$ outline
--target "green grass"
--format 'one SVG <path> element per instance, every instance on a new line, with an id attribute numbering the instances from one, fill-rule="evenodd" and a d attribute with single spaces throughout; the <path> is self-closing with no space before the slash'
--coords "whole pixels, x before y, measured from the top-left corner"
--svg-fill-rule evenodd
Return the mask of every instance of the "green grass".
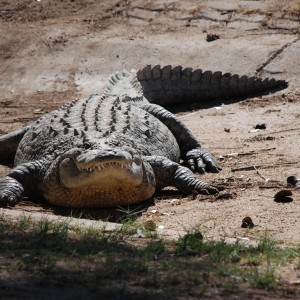
<path id="1" fill-rule="evenodd" d="M 242 14 L 248 15 L 253 14 L 257 14 L 261 12 L 260 10 L 255 8 L 246 7 L 244 8 L 243 8 L 241 12 L 242 12 Z"/>
<path id="2" fill-rule="evenodd" d="M 264 288 L 268 290 L 276 290 L 277 286 L 278 288 L 279 283 L 278 279 L 275 277 L 274 272 L 272 268 L 266 270 L 268 271 L 261 272 L 260 273 L 258 269 L 254 269 L 254 270 L 251 274 L 251 276 L 252 282 L 255 286 Z"/>
<path id="3" fill-rule="evenodd" d="M 224 240 L 216 241 L 207 241 L 198 230 L 193 230 L 175 241 L 165 240 L 154 234 L 136 235 L 141 229 L 145 234 L 148 230 L 132 218 L 124 221 L 123 229 L 107 235 L 104 230 L 92 228 L 84 229 L 70 227 L 69 222 L 52 222 L 46 219 L 34 223 L 23 215 L 18 222 L 10 222 L 0 215 L 0 247 L 1 251 L 0 272 L 0 289 L 9 286 L 20 287 L 20 282 L 33 289 L 42 287 L 50 290 L 54 287 L 77 288 L 86 290 L 91 296 L 100 295 L 109 299 L 152 299 L 160 294 L 175 298 L 188 296 L 192 299 L 212 295 L 216 292 L 220 295 L 237 295 L 241 298 L 246 289 L 263 289 L 271 293 L 279 293 L 283 287 L 279 279 L 275 275 L 276 268 L 294 260 L 297 267 L 300 260 L 300 248 L 282 247 L 278 245 L 267 235 L 263 236 L 256 247 L 245 247 L 238 242 L 228 245 Z"/>

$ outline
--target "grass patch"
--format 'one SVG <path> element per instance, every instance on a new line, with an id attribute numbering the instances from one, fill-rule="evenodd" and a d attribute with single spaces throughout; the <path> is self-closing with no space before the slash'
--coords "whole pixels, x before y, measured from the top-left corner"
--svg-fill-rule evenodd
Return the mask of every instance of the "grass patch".
<path id="1" fill-rule="evenodd" d="M 246 7 L 242 9 L 241 13 L 245 15 L 258 14 L 262 12 L 258 9 L 249 7 Z"/>
<path id="2" fill-rule="evenodd" d="M 0 243 L 1 253 L 0 276 L 0 289 L 4 289 L 10 286 L 16 289 L 22 285 L 32 289 L 44 287 L 48 293 L 54 288 L 75 289 L 84 289 L 89 296 L 102 296 L 108 299 L 151 299 L 155 297 L 164 299 L 164 294 L 174 299 L 188 296 L 192 299 L 216 294 L 242 296 L 246 289 L 263 289 L 271 293 L 277 293 L 281 291 L 282 285 L 274 274 L 274 270 L 281 265 L 294 260 L 299 262 L 300 252 L 298 248 L 280 247 L 269 236 L 263 236 L 257 247 L 245 247 L 238 243 L 228 244 L 223 240 L 217 241 L 206 241 L 200 231 L 195 230 L 190 232 L 175 241 L 164 240 L 156 235 L 137 235 L 138 230 L 147 231 L 142 225 L 130 218 L 125 222 L 122 230 L 107 234 L 104 230 L 92 228 L 85 229 L 73 228 L 66 222 L 51 222 L 46 219 L 36 222 L 32 222 L 23 215 L 18 222 L 9 222 L 1 215 L 0 220 Z"/>
<path id="3" fill-rule="evenodd" d="M 276 12 L 280 12 L 282 15 L 283 18 L 286 14 L 289 14 L 297 17 L 298 16 L 300 15 L 300 1 L 295 2 L 297 1 L 283 0 L 275 0 L 274 3 L 271 4 L 269 8 L 270 11 Z"/>
<path id="4" fill-rule="evenodd" d="M 269 290 L 276 290 L 276 289 L 278 286 L 279 282 L 277 278 L 275 276 L 272 268 L 266 270 L 268 271 L 261 272 L 257 269 L 254 270 L 251 275 L 252 282 L 255 286 L 263 288 Z"/>

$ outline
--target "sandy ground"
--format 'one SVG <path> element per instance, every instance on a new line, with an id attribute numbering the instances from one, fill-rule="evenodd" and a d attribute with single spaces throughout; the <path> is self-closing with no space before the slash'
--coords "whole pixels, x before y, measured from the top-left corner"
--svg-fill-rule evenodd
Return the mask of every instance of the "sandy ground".
<path id="1" fill-rule="evenodd" d="M 41 115 L 77 97 L 83 97 L 93 93 L 101 93 L 109 76 L 119 70 L 136 70 L 148 64 L 179 65 L 201 69 L 284 79 L 289 82 L 289 88 L 275 94 L 224 105 L 200 110 L 192 109 L 179 115 L 203 145 L 217 157 L 223 170 L 218 174 L 204 174 L 200 179 L 227 187 L 218 197 L 197 195 L 185 197 L 173 190 L 160 193 L 152 200 L 129 209 L 147 210 L 137 215 L 140 220 L 154 220 L 160 233 L 173 238 L 195 227 L 200 228 L 207 238 L 225 238 L 229 241 L 239 240 L 245 243 L 255 243 L 260 236 L 268 234 L 284 244 L 299 246 L 300 190 L 286 187 L 286 178 L 292 175 L 300 177 L 299 133 L 300 129 L 300 63 L 300 2 L 283 0 L 247 1 L 230 0 L 226 1 L 211 0 L 207 1 L 134 0 L 130 1 L 58 0 L 14 0 L 8 1 L 0 0 L 0 135 L 29 124 Z M 71 216 L 81 215 L 80 226 L 98 226 L 102 219 L 111 221 L 107 228 L 111 230 L 122 213 L 119 209 L 90 211 L 86 213 L 53 207 L 34 199 L 29 199 L 10 209 L 0 209 L 7 217 L 16 218 L 25 212 L 37 218 L 46 216 L 55 220 Z M 288 265 L 279 275 L 289 283 L 299 283 L 300 271 L 295 265 Z M 284 189 L 292 190 L 292 201 L 287 203 L 276 203 L 273 195 Z M 250 216 L 255 226 L 251 229 L 241 227 L 243 218 Z M 0 177 L 9 172 L 9 168 L 0 165 Z M 208 43 L 207 38 L 212 33 L 220 38 Z M 266 123 L 266 129 L 254 130 L 255 125 Z"/>
<path id="2" fill-rule="evenodd" d="M 108 77 L 116 71 L 139 69 L 147 64 L 176 65 L 249 75 L 286 79 L 289 83 L 289 88 L 276 94 L 251 99 L 241 102 L 200 110 L 192 110 L 179 115 L 206 148 L 218 158 L 223 169 L 220 174 L 205 174 L 201 179 L 217 184 L 224 184 L 227 188 L 220 198 L 199 196 L 184 197 L 178 193 L 168 192 L 159 195 L 149 204 L 140 219 L 153 219 L 159 227 L 160 232 L 175 236 L 198 225 L 208 237 L 233 239 L 238 238 L 250 242 L 267 233 L 286 244 L 299 245 L 300 190 L 293 190 L 292 203 L 276 203 L 273 195 L 286 187 L 286 178 L 291 175 L 300 176 L 299 132 L 300 128 L 300 67 L 299 63 L 300 51 L 299 25 L 300 5 L 298 1 L 137 1 L 57 1 L 44 0 L 38 1 L 6 1 L 0 0 L 0 134 L 6 133 L 28 124 L 44 113 L 50 111 L 75 98 L 101 92 Z M 33 204 L 30 199 L 9 210 L 9 214 L 20 211 L 36 212 L 48 214 L 69 215 L 71 211 L 63 211 L 46 205 Z M 241 228 L 242 219 L 247 216 L 251 217 L 255 226 L 251 229 Z M 208 34 L 216 34 L 220 38 L 209 43 L 206 39 Z M 266 123 L 266 130 L 254 130 L 254 125 Z M 0 176 L 9 172 L 9 168 L 0 165 Z M 111 213 L 104 211 L 101 216 Z"/>

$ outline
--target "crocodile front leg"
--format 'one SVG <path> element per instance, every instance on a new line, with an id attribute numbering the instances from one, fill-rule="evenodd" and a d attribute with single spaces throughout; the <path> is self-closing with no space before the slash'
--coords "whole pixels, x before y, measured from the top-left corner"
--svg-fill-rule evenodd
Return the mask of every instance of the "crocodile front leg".
<path id="1" fill-rule="evenodd" d="M 173 186 L 177 188 L 181 192 L 185 194 L 189 194 L 195 190 L 203 194 L 215 194 L 219 192 L 217 188 L 196 178 L 192 171 L 190 169 L 172 161 L 167 158 L 160 156 L 150 156 L 144 158 L 151 166 L 154 172 L 156 179 L 158 189 L 168 186 Z"/>
<path id="2" fill-rule="evenodd" d="M 147 104 L 143 106 L 143 109 L 154 116 L 167 126 L 170 131 L 172 132 L 176 139 L 180 148 L 182 158 L 187 166 L 194 172 L 205 173 L 205 171 L 214 173 L 218 173 L 221 169 L 217 164 L 213 157 L 209 152 L 202 148 L 200 144 L 196 139 L 188 128 L 173 114 L 167 110 L 160 106 L 155 104 Z"/>
<path id="3" fill-rule="evenodd" d="M 14 168 L 11 173 L 6 176 L 0 180 L 0 207 L 7 206 L 13 206 L 17 204 L 24 196 L 30 195 L 36 191 L 38 184 L 41 180 L 41 171 L 40 173 L 42 162 L 40 161 L 35 161 L 33 162 L 25 163 Z"/>

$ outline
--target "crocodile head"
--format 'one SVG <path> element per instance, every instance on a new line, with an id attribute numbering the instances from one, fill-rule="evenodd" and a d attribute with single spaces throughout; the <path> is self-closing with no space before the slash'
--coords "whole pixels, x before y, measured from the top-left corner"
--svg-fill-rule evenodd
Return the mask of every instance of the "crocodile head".
<path id="1" fill-rule="evenodd" d="M 150 198 L 154 193 L 156 184 L 153 170 L 149 164 L 143 160 L 137 151 L 133 148 L 127 146 L 120 148 L 115 148 L 86 149 L 74 148 L 66 152 L 57 160 L 56 167 L 49 171 L 46 180 L 52 181 L 52 184 L 47 183 L 47 188 L 44 189 L 44 196 L 50 202 L 57 205 L 73 207 L 107 207 L 135 203 Z"/>

